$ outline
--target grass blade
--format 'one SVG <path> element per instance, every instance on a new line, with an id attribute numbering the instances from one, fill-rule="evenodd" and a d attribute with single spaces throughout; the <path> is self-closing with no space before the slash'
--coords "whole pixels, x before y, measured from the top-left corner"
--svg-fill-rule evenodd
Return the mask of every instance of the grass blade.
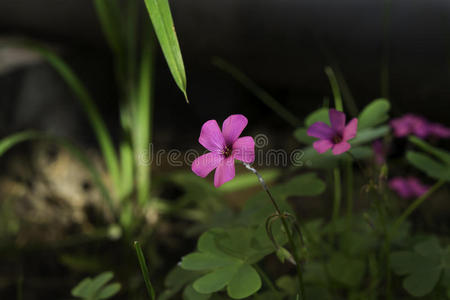
<path id="1" fill-rule="evenodd" d="M 33 42 L 27 42 L 25 45 L 42 55 L 56 70 L 63 78 L 67 84 L 72 90 L 80 101 L 83 107 L 97 138 L 109 172 L 116 188 L 120 189 L 120 170 L 116 152 L 110 135 L 102 118 L 99 113 L 97 108 L 92 98 L 78 77 L 73 72 L 70 68 L 61 58 L 48 48 Z"/>
<path id="2" fill-rule="evenodd" d="M 230 74 L 234 78 L 238 81 L 251 92 L 266 105 L 270 108 L 276 113 L 283 119 L 297 129 L 301 124 L 300 120 L 293 114 L 268 93 L 261 88 L 252 80 L 233 65 L 220 58 L 213 58 L 213 64 L 220 69 Z"/>
<path id="3" fill-rule="evenodd" d="M 120 34 L 121 30 L 120 23 L 120 12 L 118 4 L 116 0 L 94 0 L 94 3 L 101 26 L 103 32 L 110 47 L 116 55 L 122 55 L 123 51 L 123 44 L 122 39 Z"/>
<path id="4" fill-rule="evenodd" d="M 187 102 L 189 103 L 186 90 L 187 87 L 185 70 L 183 61 L 178 41 L 175 30 L 168 0 L 145 0 L 146 6 L 156 34 L 172 75 L 176 83 L 184 95 Z"/>
<path id="5" fill-rule="evenodd" d="M 155 294 L 155 292 L 150 280 L 148 269 L 146 264 L 144 255 L 143 254 L 142 249 L 139 242 L 135 240 L 134 245 L 140 266 L 144 279 L 149 296 L 151 300 L 155 300 L 156 299 Z"/>
<path id="6" fill-rule="evenodd" d="M 136 164 L 136 171 L 137 191 L 138 201 L 142 206 L 148 201 L 151 181 L 151 166 L 139 160 L 142 154 L 146 152 L 150 147 L 152 132 L 151 124 L 152 120 L 153 102 L 153 77 L 154 69 L 155 47 L 155 40 L 146 38 L 148 39 L 144 39 L 144 43 L 140 65 L 140 69 L 138 91 L 136 100 L 135 121 L 133 130 L 134 134 L 134 140 Z M 146 154 L 151 155 L 151 153 Z"/>

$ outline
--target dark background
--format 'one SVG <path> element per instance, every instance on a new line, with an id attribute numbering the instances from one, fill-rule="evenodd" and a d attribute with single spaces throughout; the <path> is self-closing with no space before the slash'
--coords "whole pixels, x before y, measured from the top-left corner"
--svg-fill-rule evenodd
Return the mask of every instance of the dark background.
<path id="1" fill-rule="evenodd" d="M 224 58 L 239 68 L 301 118 L 322 104 L 325 96 L 332 96 L 324 70 L 324 66 L 331 65 L 342 73 L 359 108 L 381 95 L 381 68 L 383 59 L 389 62 L 389 97 L 392 102 L 394 115 L 410 112 L 419 113 L 430 119 L 448 124 L 450 51 L 450 3 L 446 1 L 409 1 L 350 0 L 344 1 L 242 0 L 213 1 L 199 0 L 195 1 L 171 1 L 174 18 L 186 67 L 190 105 L 185 104 L 182 95 L 177 89 L 161 56 L 158 60 L 155 108 L 156 140 L 162 146 L 183 145 L 187 147 L 195 144 L 199 126 L 207 119 L 216 118 L 222 120 L 231 113 L 245 113 L 250 119 L 250 131 L 254 132 L 262 127 L 274 131 L 291 128 L 228 75 L 211 65 L 211 58 L 215 56 Z M 57 47 L 91 90 L 110 127 L 117 130 L 119 126 L 111 56 L 101 32 L 92 3 L 88 0 L 1 0 L 0 5 L 0 33 L 9 36 L 27 36 L 50 42 Z M 26 127 L 35 127 L 66 135 L 74 135 L 89 142 L 93 141 L 90 131 L 85 128 L 85 121 L 70 93 L 50 69 L 40 64 L 0 75 L 0 96 L 3 115 L 9 121 L 2 125 L 3 134 Z M 142 3 L 141 11 L 145 17 L 146 11 Z"/>

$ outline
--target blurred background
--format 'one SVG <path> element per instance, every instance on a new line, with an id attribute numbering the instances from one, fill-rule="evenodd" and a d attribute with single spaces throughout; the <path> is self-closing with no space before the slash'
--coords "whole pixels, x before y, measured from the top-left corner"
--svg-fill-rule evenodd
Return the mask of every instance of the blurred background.
<path id="1" fill-rule="evenodd" d="M 385 0 L 305 1 L 283 0 L 211 1 L 170 1 L 186 70 L 190 105 L 186 103 L 171 76 L 159 49 L 156 61 L 154 93 L 153 145 L 157 149 L 201 149 L 197 142 L 201 124 L 210 119 L 224 120 L 229 114 L 242 113 L 249 118 L 246 134 L 253 136 L 262 132 L 270 138 L 270 146 L 289 149 L 296 146 L 292 133 L 295 128 L 283 120 L 228 73 L 213 64 L 214 58 L 220 58 L 233 65 L 301 119 L 333 98 L 324 68 L 329 65 L 336 71 L 345 97 L 353 99 L 359 109 L 374 99 L 384 97 L 392 102 L 391 116 L 398 116 L 407 112 L 417 113 L 428 119 L 449 126 L 450 96 L 450 2 L 443 0 Z M 101 270 L 100 265 L 133 270 L 134 254 L 115 242 L 96 243 L 81 236 L 65 241 L 65 236 L 109 224 L 108 216 L 81 204 L 102 197 L 88 178 L 87 171 L 61 148 L 33 141 L 19 147 L 0 160 L 0 202 L 6 191 L 22 195 L 33 194 L 18 210 L 29 222 L 26 232 L 12 238 L 19 251 L 8 242 L 0 254 L 0 299 L 14 299 L 17 291 L 25 283 L 24 299 L 69 299 L 68 291 L 85 272 Z M 116 144 L 121 135 L 117 89 L 112 54 L 104 37 L 91 0 L 1 0 L 0 5 L 0 43 L 19 37 L 28 37 L 44 42 L 57 50 L 91 92 Z M 61 78 L 42 58 L 28 51 L 5 47 L 0 49 L 0 137 L 25 129 L 35 129 L 72 140 L 83 146 L 102 170 L 102 164 L 96 140 L 81 107 L 72 92 Z M 172 229 L 160 225 L 165 242 L 152 250 L 157 257 L 166 251 L 168 257 L 161 269 L 164 274 L 186 250 L 194 247 L 195 241 L 190 238 L 181 250 L 176 230 Z M 170 199 L 178 197 L 182 190 L 169 184 L 156 189 L 159 196 Z M 33 227 L 33 222 L 42 218 L 64 228 L 62 232 L 53 226 Z M 58 199 L 71 197 L 71 211 L 67 213 Z M 104 263 L 88 256 L 92 252 L 99 253 L 108 252 Z M 143 18 L 148 16 L 142 0 L 138 11 Z M 154 173 L 164 173 L 170 166 L 155 166 Z M 84 250 L 72 250 L 71 245 L 86 243 Z M 45 207 L 39 207 L 37 198 L 45 199 Z M 61 241 L 58 245 L 45 246 L 46 242 Z M 13 222 L 4 226 L 14 228 L 20 226 Z M 242 195 L 233 198 L 237 203 Z"/>

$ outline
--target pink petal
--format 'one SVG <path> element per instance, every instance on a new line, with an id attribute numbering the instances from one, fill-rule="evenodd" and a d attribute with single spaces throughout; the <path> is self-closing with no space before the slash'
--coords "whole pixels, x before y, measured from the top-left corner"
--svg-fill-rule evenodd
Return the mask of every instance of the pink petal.
<path id="1" fill-rule="evenodd" d="M 329 117 L 332 129 L 333 129 L 338 133 L 342 134 L 343 131 L 345 126 L 345 122 L 346 118 L 344 113 L 336 110 L 334 109 L 330 109 L 329 112 Z"/>
<path id="2" fill-rule="evenodd" d="M 329 127 L 326 123 L 322 122 L 315 122 L 308 128 L 307 133 L 310 136 L 322 139 L 332 139 L 335 133 L 333 129 Z"/>
<path id="3" fill-rule="evenodd" d="M 236 140 L 233 145 L 232 156 L 237 159 L 246 163 L 251 163 L 254 161 L 255 157 L 255 150 L 254 152 L 255 144 L 253 138 L 249 136 L 245 136 L 247 137 L 242 137 Z"/>
<path id="4" fill-rule="evenodd" d="M 407 198 L 411 197 L 412 194 L 408 184 L 407 185 L 407 181 L 403 178 L 399 177 L 395 177 L 389 181 L 389 187 L 396 192 L 403 198 Z"/>
<path id="5" fill-rule="evenodd" d="M 222 152 L 225 148 L 225 141 L 221 131 L 216 121 L 217 120 L 210 120 L 206 122 L 202 127 L 199 139 L 199 143 L 209 150 L 215 152 Z"/>
<path id="6" fill-rule="evenodd" d="M 323 153 L 332 148 L 333 144 L 331 141 L 327 140 L 320 140 L 313 143 L 313 145 L 314 149 L 319 153 Z"/>
<path id="7" fill-rule="evenodd" d="M 396 118 L 398 119 L 393 119 L 390 123 L 390 124 L 394 131 L 394 135 L 397 137 L 403 137 L 409 134 L 410 132 L 410 130 L 409 121 L 406 121 L 402 118 Z"/>
<path id="8" fill-rule="evenodd" d="M 348 143 L 344 141 L 343 141 L 339 143 L 334 145 L 332 151 L 332 152 L 334 155 L 338 155 L 343 153 L 347 151 L 351 148 L 351 145 Z"/>
<path id="9" fill-rule="evenodd" d="M 358 122 L 357 118 L 353 118 L 347 125 L 344 129 L 343 134 L 343 140 L 346 141 L 347 141 L 355 137 L 357 133 L 357 126 Z"/>
<path id="10" fill-rule="evenodd" d="M 201 177 L 205 177 L 220 164 L 220 162 L 224 160 L 225 159 L 224 155 L 213 152 L 212 152 L 205 154 L 195 159 L 193 163 L 191 168 L 193 172 L 197 175 Z"/>
<path id="11" fill-rule="evenodd" d="M 214 178 L 214 187 L 218 187 L 227 182 L 231 180 L 235 177 L 235 171 L 234 160 L 233 156 L 231 156 L 221 161 L 216 170 Z"/>
<path id="12" fill-rule="evenodd" d="M 415 197 L 419 197 L 426 193 L 428 191 L 429 187 L 426 185 L 422 184 L 418 179 L 413 177 L 409 177 L 407 180 L 407 182 L 409 186 L 411 194 L 415 196 Z"/>
<path id="13" fill-rule="evenodd" d="M 450 128 L 448 128 L 442 125 L 437 123 L 432 123 L 434 124 L 430 124 L 429 127 L 430 134 L 440 138 L 450 138 Z"/>
<path id="14" fill-rule="evenodd" d="M 236 114 L 234 115 L 230 115 L 223 123 L 222 128 L 222 132 L 224 137 L 227 144 L 228 145 L 232 145 L 239 137 L 244 129 L 247 125 L 248 121 L 246 117 L 240 114 Z"/>

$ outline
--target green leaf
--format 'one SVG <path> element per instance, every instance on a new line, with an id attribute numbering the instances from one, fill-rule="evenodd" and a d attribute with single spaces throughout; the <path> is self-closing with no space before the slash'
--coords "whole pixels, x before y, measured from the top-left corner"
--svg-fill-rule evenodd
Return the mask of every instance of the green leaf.
<path id="1" fill-rule="evenodd" d="M 111 280 L 114 276 L 112 272 L 105 272 L 100 274 L 90 281 L 90 283 L 86 291 L 87 295 L 90 297 L 92 297 L 97 294 L 104 285 Z"/>
<path id="2" fill-rule="evenodd" d="M 89 296 L 88 292 L 92 279 L 88 277 L 84 279 L 79 283 L 71 290 L 71 294 L 76 297 L 84 298 L 88 298 Z"/>
<path id="3" fill-rule="evenodd" d="M 247 297 L 257 292 L 261 287 L 261 279 L 259 275 L 255 269 L 251 266 L 247 264 L 243 264 L 239 269 L 237 273 L 231 280 L 228 285 L 227 290 L 229 296 L 234 299 L 242 299 Z"/>
<path id="4" fill-rule="evenodd" d="M 329 114 L 329 109 L 327 108 L 319 108 L 321 109 L 316 110 L 310 114 L 305 118 L 305 125 L 307 128 L 316 122 L 323 122 L 329 125 L 330 125 Z"/>
<path id="5" fill-rule="evenodd" d="M 414 251 L 398 251 L 390 254 L 391 266 L 395 273 L 399 275 L 407 275 L 403 281 L 403 287 L 412 295 L 416 297 L 422 297 L 432 292 L 432 291 L 438 282 L 445 265 L 442 263 L 445 253 L 441 248 L 437 239 L 435 238 L 431 238 L 419 243 L 414 247 Z"/>
<path id="6" fill-rule="evenodd" d="M 98 299 L 107 299 L 112 297 L 117 294 L 120 290 L 121 289 L 121 285 L 118 283 L 112 283 L 114 284 L 110 284 L 105 287 L 98 293 L 97 298 Z"/>
<path id="7" fill-rule="evenodd" d="M 424 172 L 429 176 L 434 178 L 443 180 L 450 181 L 450 168 L 449 166 L 435 160 L 429 156 L 418 152 L 412 151 L 408 151 L 406 156 L 408 161 L 414 166 Z"/>
<path id="8" fill-rule="evenodd" d="M 158 300 L 166 300 L 170 299 L 175 295 L 186 285 L 190 283 L 203 274 L 203 272 L 186 270 L 180 267 L 181 266 L 177 266 L 171 270 L 165 279 L 164 284 L 166 289 L 158 295 Z"/>
<path id="9" fill-rule="evenodd" d="M 313 142 L 317 140 L 317 138 L 312 137 L 307 134 L 307 129 L 305 128 L 299 128 L 294 131 L 294 137 L 300 142 L 309 145 L 313 143 Z"/>
<path id="10" fill-rule="evenodd" d="M 185 96 L 187 103 L 188 101 L 186 87 L 186 77 L 184 65 L 180 49 L 173 22 L 168 0 L 145 0 L 146 6 L 156 34 L 172 75 L 176 83 Z"/>
<path id="11" fill-rule="evenodd" d="M 352 146 L 360 145 L 366 143 L 370 142 L 374 140 L 382 137 L 388 134 L 390 130 L 389 126 L 379 126 L 381 127 L 372 128 L 368 128 L 360 130 L 359 129 L 355 138 L 349 141 Z"/>
<path id="12" fill-rule="evenodd" d="M 226 183 L 217 189 L 221 192 L 233 192 L 260 185 L 258 180 L 253 173 L 246 173 L 238 175 L 232 180 Z M 266 182 L 270 182 L 274 180 L 279 177 L 281 173 L 279 169 L 268 169 L 260 171 L 259 172 Z"/>
<path id="13" fill-rule="evenodd" d="M 331 258 L 327 265 L 327 268 L 331 277 L 338 282 L 351 287 L 358 286 L 361 280 L 364 275 L 365 269 L 365 265 L 364 261 L 356 258 L 351 258 L 344 255 L 340 253 L 334 253 Z"/>
<path id="14" fill-rule="evenodd" d="M 365 107 L 359 116 L 358 121 L 358 130 L 373 127 L 385 122 L 389 118 L 388 113 L 390 109 L 390 104 L 388 100 L 384 99 L 376 99 Z"/>
<path id="15" fill-rule="evenodd" d="M 230 257 L 217 255 L 208 252 L 202 253 L 196 252 L 187 255 L 183 257 L 181 263 L 181 267 L 187 270 L 191 270 L 196 271 L 213 269 L 227 266 L 227 265 L 240 262 Z"/>
<path id="16" fill-rule="evenodd" d="M 425 141 L 414 136 L 411 136 L 408 138 L 410 142 L 416 145 L 425 151 L 435 156 L 440 159 L 447 164 L 450 165 L 450 152 L 434 147 L 427 143 Z"/>
<path id="17" fill-rule="evenodd" d="M 216 292 L 224 288 L 231 280 L 239 270 L 242 264 L 238 262 L 233 263 L 235 264 L 230 264 L 222 268 L 216 269 L 209 273 L 201 277 L 194 282 L 193 286 L 196 291 L 203 294 L 208 294 Z"/>
<path id="18" fill-rule="evenodd" d="M 199 293 L 194 289 L 192 285 L 187 285 L 183 292 L 183 300 L 207 300 L 211 298 L 211 294 L 203 294 Z"/>
<path id="19" fill-rule="evenodd" d="M 276 282 L 277 287 L 278 287 L 287 294 L 292 296 L 297 294 L 298 290 L 298 287 L 297 280 L 293 277 L 286 275 L 284 275 L 277 279 Z"/>

